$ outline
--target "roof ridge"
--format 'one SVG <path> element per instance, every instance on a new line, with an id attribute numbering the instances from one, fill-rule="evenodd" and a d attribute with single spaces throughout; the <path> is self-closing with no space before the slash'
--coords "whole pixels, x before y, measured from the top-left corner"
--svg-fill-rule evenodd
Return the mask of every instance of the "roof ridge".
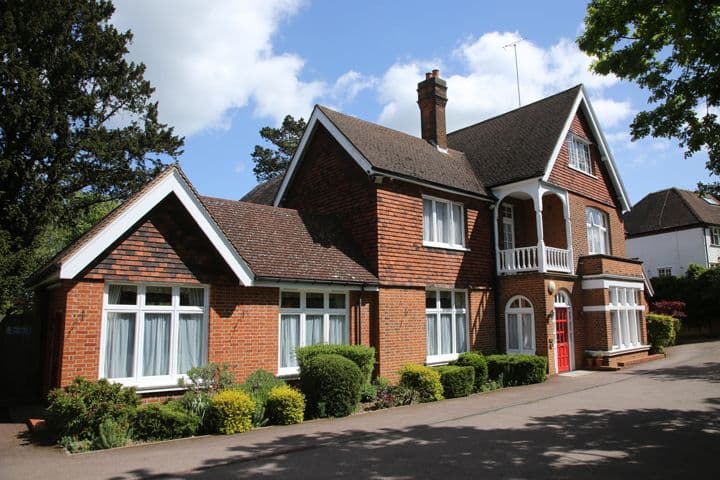
<path id="1" fill-rule="evenodd" d="M 683 195 L 680 195 L 680 189 L 673 187 L 681 201 L 695 218 L 699 223 L 705 223 L 705 222 L 700 215 L 690 203 L 685 199 Z M 685 191 L 688 193 L 692 193 L 694 192 Z"/>

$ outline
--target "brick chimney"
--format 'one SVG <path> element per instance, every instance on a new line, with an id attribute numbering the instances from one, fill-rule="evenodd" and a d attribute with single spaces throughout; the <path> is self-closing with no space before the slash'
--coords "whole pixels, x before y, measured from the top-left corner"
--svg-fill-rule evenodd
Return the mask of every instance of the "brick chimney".
<path id="1" fill-rule="evenodd" d="M 445 114 L 445 108 L 447 101 L 447 86 L 445 81 L 440 78 L 440 73 L 438 69 L 435 69 L 430 72 L 426 73 L 426 79 L 418 84 L 418 103 L 421 114 L 421 137 L 441 149 L 447 149 L 447 138 Z"/>

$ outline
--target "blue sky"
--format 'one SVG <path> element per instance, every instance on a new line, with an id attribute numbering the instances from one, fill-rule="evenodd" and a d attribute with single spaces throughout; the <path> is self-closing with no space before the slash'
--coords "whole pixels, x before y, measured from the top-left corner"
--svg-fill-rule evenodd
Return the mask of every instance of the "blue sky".
<path id="1" fill-rule="evenodd" d="M 175 126 L 178 132 L 186 137 L 186 148 L 179 162 L 201 194 L 236 199 L 256 185 L 250 153 L 261 140 L 257 131 L 265 125 L 278 125 L 286 114 L 308 118 L 315 103 L 416 135 L 419 131 L 419 114 L 416 102 L 416 85 L 431 68 L 439 68 L 448 85 L 447 122 L 451 131 L 517 107 L 514 54 L 502 46 L 522 37 L 518 47 L 521 98 L 524 104 L 584 82 L 633 204 L 650 192 L 671 186 L 694 189 L 698 181 L 712 181 L 705 169 L 705 153 L 686 160 L 676 141 L 653 138 L 630 143 L 629 125 L 635 113 L 646 105 L 647 94 L 632 84 L 588 72 L 589 59 L 573 44 L 582 27 L 586 4 L 576 1 L 541 2 L 518 0 L 511 2 L 443 1 L 385 1 L 219 0 L 202 2 L 183 0 L 142 2 L 115 0 L 117 11 L 112 21 L 121 29 L 131 29 L 135 35 L 129 58 L 146 63 L 146 76 L 156 88 L 161 120 Z"/>

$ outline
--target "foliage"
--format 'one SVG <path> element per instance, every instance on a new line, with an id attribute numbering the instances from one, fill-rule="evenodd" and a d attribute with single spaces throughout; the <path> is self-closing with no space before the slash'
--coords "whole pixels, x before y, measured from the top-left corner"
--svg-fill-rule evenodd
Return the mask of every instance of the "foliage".
<path id="1" fill-rule="evenodd" d="M 648 341 L 650 342 L 652 351 L 663 353 L 665 347 L 673 345 L 675 342 L 676 335 L 674 325 L 674 318 L 668 315 L 652 314 L 647 314 L 647 329 Z"/>
<path id="2" fill-rule="evenodd" d="M 194 435 L 202 422 L 198 416 L 184 409 L 180 402 L 169 402 L 165 404 L 153 403 L 143 405 L 138 409 L 133 422 L 133 433 L 135 438 L 142 440 L 162 440 L 186 437 Z"/>
<path id="3" fill-rule="evenodd" d="M 48 418 L 49 425 L 62 437 L 73 437 L 79 440 L 88 440 L 92 441 L 99 436 L 100 425 L 108 418 L 119 424 L 127 423 L 134 413 L 139 401 L 134 389 L 111 383 L 105 379 L 101 379 L 96 382 L 91 382 L 81 377 L 77 377 L 70 385 L 51 391 L 49 395 Z"/>
<path id="4" fill-rule="evenodd" d="M 340 417 L 349 415 L 355 410 L 360 398 L 360 389 L 363 382 L 363 376 L 357 365 L 349 359 L 337 354 L 319 354 L 305 360 L 300 366 L 300 387 L 306 398 L 306 414 L 307 418 L 326 417 Z"/>
<path id="5" fill-rule="evenodd" d="M 488 368 L 486 358 L 479 352 L 466 352 L 460 354 L 457 360 L 452 364 L 460 366 L 470 366 L 474 368 L 475 374 L 475 378 L 474 391 L 481 391 L 483 385 L 488 382 Z"/>
<path id="6" fill-rule="evenodd" d="M 66 449 L 70 453 L 79 453 L 86 452 L 92 449 L 93 445 L 93 441 L 86 439 L 79 439 L 75 436 L 62 436 L 58 441 L 58 445 Z"/>
<path id="7" fill-rule="evenodd" d="M 710 158 L 706 167 L 715 175 L 720 174 L 720 128 L 715 110 L 720 104 L 720 5 L 716 2 L 677 0 L 594 0 L 588 4 L 585 29 L 578 39 L 579 46 L 584 52 L 597 57 L 591 68 L 598 74 L 613 74 L 622 79 L 632 81 L 650 92 L 648 101 L 654 108 L 637 114 L 631 126 L 633 140 L 651 135 L 655 137 L 676 138 L 686 150 L 687 157 L 706 148 Z M 712 187 L 716 192 L 720 187 L 716 182 Z"/>
<path id="8" fill-rule="evenodd" d="M 288 167 L 293 155 L 298 147 L 307 123 L 301 118 L 296 121 L 292 115 L 287 115 L 284 119 L 280 128 L 264 127 L 259 131 L 260 137 L 274 146 L 270 148 L 256 145 L 251 157 L 255 164 L 253 171 L 258 181 L 266 181 L 284 174 Z"/>
<path id="9" fill-rule="evenodd" d="M 687 317 L 684 311 L 687 303 L 681 301 L 675 300 L 660 300 L 662 301 L 652 302 L 652 312 L 664 315 L 668 315 L 678 319 Z"/>
<path id="10" fill-rule="evenodd" d="M 185 382 L 182 378 L 178 381 L 179 386 L 188 388 L 189 391 L 198 392 L 205 392 L 211 394 L 231 388 L 234 384 L 234 378 L 227 364 L 220 364 L 211 362 L 201 366 L 191 368 L 187 373 L 190 383 Z"/>
<path id="11" fill-rule="evenodd" d="M 246 392 L 239 390 L 225 390 L 212 397 L 212 403 L 214 422 L 215 427 L 219 433 L 227 434 L 231 434 L 248 431 L 252 428 L 252 417 L 255 410 L 255 403 Z"/>
<path id="12" fill-rule="evenodd" d="M 688 268 L 684 276 L 672 277 L 656 277 L 651 279 L 652 284 L 655 291 L 653 310 L 657 313 L 670 314 L 674 316 L 680 312 L 679 303 L 674 303 L 675 307 L 669 313 L 663 301 L 679 301 L 685 303 L 683 323 L 692 326 L 700 326 L 702 322 L 709 322 L 717 318 L 720 312 L 717 300 L 720 296 L 720 268 L 714 268 L 706 269 L 692 263 Z M 677 330 L 680 322 L 676 322 Z M 661 304 L 659 309 L 654 306 Z"/>
<path id="13" fill-rule="evenodd" d="M 129 440 L 129 426 L 127 421 L 118 422 L 110 418 L 105 418 L 99 426 L 99 432 L 93 444 L 96 449 L 105 449 L 121 447 L 127 444 Z"/>
<path id="14" fill-rule="evenodd" d="M 199 434 L 212 432 L 211 395 L 205 392 L 199 391 L 187 391 L 178 401 L 182 409 L 197 417 L 199 421 L 197 432 Z"/>
<path id="15" fill-rule="evenodd" d="M 446 398 L 454 398 L 468 396 L 473 392 L 475 384 L 475 369 L 471 366 L 446 365 L 434 368 L 440 373 L 440 381 L 443 387 L 443 396 Z"/>
<path id="16" fill-rule="evenodd" d="M 243 384 L 237 387 L 248 393 L 255 402 L 256 406 L 253 416 L 253 426 L 261 426 L 265 424 L 267 420 L 266 409 L 266 404 L 270 393 L 273 388 L 280 386 L 285 385 L 284 381 L 275 377 L 271 372 L 259 369 L 249 375 Z"/>
<path id="17" fill-rule="evenodd" d="M 376 410 L 379 409 L 390 408 L 398 406 L 408 405 L 419 402 L 419 394 L 414 390 L 401 385 L 392 385 L 388 383 L 385 383 L 377 386 L 377 396 L 372 408 Z"/>
<path id="18" fill-rule="evenodd" d="M 429 402 L 443 399 L 443 386 L 440 379 L 440 373 L 432 368 L 420 365 L 410 364 L 406 364 L 400 372 L 400 385 L 415 391 L 420 402 Z"/>
<path id="19" fill-rule="evenodd" d="M 296 350 L 296 357 L 301 370 L 303 364 L 313 357 L 322 354 L 336 354 L 347 358 L 355 363 L 361 371 L 363 375 L 364 383 L 370 384 L 375 362 L 375 348 L 361 345 L 329 344 L 319 344 L 300 348 Z"/>
<path id="20" fill-rule="evenodd" d="M 305 398 L 303 394 L 297 390 L 287 385 L 283 384 L 275 387 L 270 391 L 267 400 L 267 404 L 268 418 L 272 424 L 281 425 L 286 425 L 299 423 L 303 422 L 305 406 Z"/>
<path id="21" fill-rule="evenodd" d="M 528 355 L 513 354 L 509 355 L 491 355 L 486 357 L 488 365 L 489 379 L 498 383 L 505 387 L 510 386 L 525 385 L 544 382 L 547 376 L 547 358 L 542 356 Z"/>
<path id="22" fill-rule="evenodd" d="M 361 387 L 360 398 L 361 403 L 366 403 L 373 402 L 377 398 L 378 390 L 377 385 L 370 383 L 366 383 Z"/>
<path id="23" fill-rule="evenodd" d="M 130 63 L 125 59 L 132 33 L 119 32 L 110 21 L 114 8 L 110 0 L 73 0 L 11 1 L 4 4 L 0 18 L 0 87 L 3 100 L 0 104 L 0 236 L 0 313 L 4 312 L 15 297 L 23 293 L 22 281 L 46 259 L 36 251 L 42 244 L 41 235 L 56 226 L 75 225 L 93 205 L 100 202 L 125 199 L 158 173 L 166 159 L 178 158 L 184 141 L 175 136 L 172 129 L 158 122 L 158 104 L 152 102 L 152 86 L 143 78 L 145 65 Z"/>

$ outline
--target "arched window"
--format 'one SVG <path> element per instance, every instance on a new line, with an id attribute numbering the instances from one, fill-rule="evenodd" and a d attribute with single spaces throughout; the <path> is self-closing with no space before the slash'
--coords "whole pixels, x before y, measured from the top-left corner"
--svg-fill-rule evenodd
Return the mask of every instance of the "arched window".
<path id="1" fill-rule="evenodd" d="M 555 306 L 564 307 L 568 307 L 570 306 L 570 302 L 569 297 L 567 292 L 563 290 L 559 290 L 556 294 L 554 298 L 554 304 Z"/>
<path id="2" fill-rule="evenodd" d="M 525 296 L 515 296 L 508 301 L 505 311 L 506 328 L 507 352 L 512 353 L 535 354 L 534 318 L 534 313 L 532 304 Z"/>

